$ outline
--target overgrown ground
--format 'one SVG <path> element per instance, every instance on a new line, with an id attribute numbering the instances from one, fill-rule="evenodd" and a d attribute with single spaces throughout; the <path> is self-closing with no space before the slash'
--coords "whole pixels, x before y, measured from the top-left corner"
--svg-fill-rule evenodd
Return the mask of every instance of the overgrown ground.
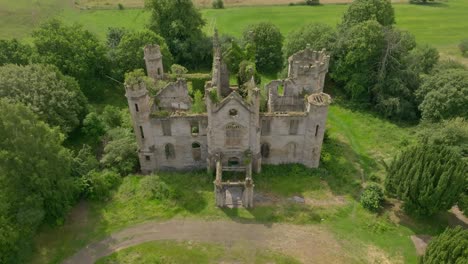
<path id="1" fill-rule="evenodd" d="M 132 29 L 140 29 L 145 27 L 149 17 L 149 13 L 142 9 L 108 10 L 81 10 L 75 7 L 74 1 L 44 0 L 37 0 L 32 4 L 26 0 L 11 1 L 7 0 L 0 0 L 0 38 L 25 37 L 43 20 L 57 15 L 67 22 L 77 22 L 82 24 L 88 29 L 97 34 L 103 40 L 108 27 L 124 27 Z M 451 0 L 446 2 L 437 2 L 424 5 L 394 4 L 397 23 L 397 27 L 407 30 L 414 34 L 419 44 L 429 44 L 438 48 L 445 57 L 456 58 L 468 64 L 468 58 L 462 58 L 457 46 L 462 39 L 468 38 L 466 30 L 468 23 L 466 17 L 468 6 L 468 0 Z M 318 22 L 335 25 L 339 22 L 343 13 L 346 9 L 347 5 L 323 5 L 321 6 L 255 6 L 227 8 L 222 10 L 202 9 L 203 14 L 207 21 L 206 32 L 210 34 L 214 26 L 218 27 L 220 32 L 240 36 L 246 25 L 262 21 L 270 21 L 279 26 L 283 34 L 287 35 L 293 29 L 311 22 Z"/>

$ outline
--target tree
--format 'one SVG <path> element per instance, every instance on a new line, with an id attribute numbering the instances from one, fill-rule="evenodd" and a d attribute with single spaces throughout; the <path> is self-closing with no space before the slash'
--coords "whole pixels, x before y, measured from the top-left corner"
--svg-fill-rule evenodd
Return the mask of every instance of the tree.
<path id="1" fill-rule="evenodd" d="M 89 198 L 93 200 L 105 200 L 110 194 L 111 190 L 117 186 L 121 181 L 121 176 L 117 173 L 111 170 L 97 171 L 93 170 L 83 177 L 84 187 L 85 185 L 84 192 L 85 197 Z"/>
<path id="2" fill-rule="evenodd" d="M 213 8 L 216 9 L 223 9 L 224 7 L 224 1 L 222 0 L 213 0 L 212 5 Z"/>
<path id="3" fill-rule="evenodd" d="M 422 119 L 435 122 L 456 117 L 462 117 L 468 120 L 468 108 L 466 107 L 468 104 L 468 71 L 459 69 L 451 69 L 439 72 L 425 77 L 421 86 L 416 92 L 416 96 L 420 103 L 419 108 L 422 114 Z"/>
<path id="4" fill-rule="evenodd" d="M 100 161 L 101 164 L 106 168 L 114 170 L 118 172 L 122 175 L 126 175 L 136 171 L 138 163 L 137 148 L 138 148 L 136 143 L 135 138 L 131 130 L 124 128 L 119 127 L 109 131 L 107 136 L 109 141 L 104 148 L 104 154 Z"/>
<path id="5" fill-rule="evenodd" d="M 237 79 L 238 83 L 239 91 L 240 94 L 245 97 L 248 93 L 247 88 L 245 84 L 251 81 L 251 80 L 253 76 L 256 83 L 256 84 L 260 84 L 261 80 L 261 76 L 258 73 L 256 69 L 256 65 L 252 62 L 248 61 L 242 61 L 239 66 L 239 71 L 237 75 Z"/>
<path id="6" fill-rule="evenodd" d="M 105 73 L 108 65 L 105 53 L 105 48 L 99 41 L 96 36 L 87 30 L 83 29 L 81 25 L 75 24 L 70 26 L 63 25 L 59 20 L 53 19 L 41 25 L 38 29 L 33 32 L 33 42 L 37 50 L 38 56 L 34 61 L 48 64 L 52 64 L 58 67 L 62 73 L 76 78 L 80 83 L 83 89 L 91 87 L 84 87 L 90 79 L 101 78 Z"/>
<path id="7" fill-rule="evenodd" d="M 241 62 L 245 60 L 248 60 L 247 56 L 246 51 L 243 50 L 236 40 L 232 39 L 234 40 L 231 40 L 226 49 L 223 53 L 223 60 L 226 64 L 228 68 L 229 71 L 235 73 L 239 72 L 239 67 Z"/>
<path id="8" fill-rule="evenodd" d="M 313 23 L 304 26 L 292 31 L 287 38 L 284 48 L 284 52 L 287 58 L 288 57 L 310 45 L 310 48 L 314 50 L 323 50 L 321 49 L 333 50 L 333 48 L 337 38 L 336 31 L 334 28 L 328 25 L 320 23 Z"/>
<path id="9" fill-rule="evenodd" d="M 126 33 L 127 33 L 127 29 L 118 27 L 109 27 L 106 36 L 107 42 L 106 42 L 108 47 L 111 49 L 115 49 L 119 45 L 121 40 Z"/>
<path id="10" fill-rule="evenodd" d="M 93 111 L 89 113 L 83 121 L 83 125 L 82 130 L 84 134 L 90 138 L 94 139 L 97 143 L 99 141 L 101 137 L 105 134 L 106 130 L 105 124 L 104 124 L 102 120 L 97 113 Z"/>
<path id="11" fill-rule="evenodd" d="M 108 105 L 106 105 L 101 115 L 101 118 L 103 122 L 107 129 L 107 130 L 121 126 L 123 121 L 121 112 L 119 108 L 114 106 Z"/>
<path id="12" fill-rule="evenodd" d="M 115 71 L 118 79 L 123 79 L 124 74 L 135 69 L 145 69 L 144 52 L 143 48 L 149 44 L 156 44 L 160 46 L 163 59 L 163 63 L 165 67 L 169 67 L 173 64 L 173 59 L 165 40 L 160 36 L 149 30 L 143 30 L 141 31 L 132 31 L 125 34 L 122 38 L 115 52 L 115 59 L 117 66 Z"/>
<path id="13" fill-rule="evenodd" d="M 202 29 L 205 23 L 200 12 L 196 9 L 191 0 L 148 0 L 145 5 L 151 12 L 149 28 L 154 32 L 161 35 L 166 41 L 171 52 L 175 56 L 174 59 L 177 64 L 185 65 L 190 68 L 194 68 L 200 65 L 208 67 L 211 63 L 211 52 L 212 48 L 210 39 L 204 36 Z"/>
<path id="14" fill-rule="evenodd" d="M 430 242 L 425 253 L 421 259 L 421 264 L 434 264 L 445 263 L 462 264 L 468 262 L 468 231 L 460 226 L 453 228 L 448 228 L 442 233 L 432 240 Z"/>
<path id="15" fill-rule="evenodd" d="M 437 63 L 439 59 L 439 54 L 436 48 L 432 47 L 428 45 L 417 46 L 417 47 L 411 51 L 407 59 L 409 64 L 413 71 L 418 73 L 429 74 Z"/>
<path id="16" fill-rule="evenodd" d="M 96 157 L 91 148 L 89 145 L 83 145 L 81 149 L 78 152 L 74 153 L 74 156 L 72 162 L 72 175 L 73 177 L 78 178 L 82 177 L 86 175 L 91 171 L 93 170 L 97 170 L 99 167 L 99 162 Z"/>
<path id="17" fill-rule="evenodd" d="M 352 2 L 349 6 L 343 17 L 342 22 L 339 27 L 342 30 L 352 27 L 360 23 L 371 20 L 378 22 L 381 26 L 390 26 L 395 23 L 395 19 L 394 10 L 389 0 L 357 0 Z"/>
<path id="18" fill-rule="evenodd" d="M 18 263 L 23 262 L 30 252 L 30 248 L 33 236 L 40 224 L 45 222 L 55 224 L 61 221 L 75 198 L 76 188 L 70 175 L 71 171 L 71 153 L 61 145 L 63 137 L 56 129 L 52 129 L 42 121 L 26 106 L 4 99 L 0 99 L 0 134 L 2 138 L 0 142 L 0 235 L 0 263 Z"/>
<path id="19" fill-rule="evenodd" d="M 255 63 L 259 72 L 266 73 L 276 73 L 281 70 L 283 63 L 282 45 L 283 41 L 283 37 L 277 26 L 271 23 L 264 22 L 248 26 L 243 32 L 243 39 L 246 44 L 255 47 Z"/>
<path id="20" fill-rule="evenodd" d="M 49 65 L 44 65 L 34 64 L 25 66 L 11 65 L 6 65 L 0 68 L 0 98 L 8 98 L 16 102 L 20 102 L 26 105 L 44 121 L 53 126 L 59 126 L 63 133 L 69 133 L 79 125 L 85 114 L 87 101 L 85 97 L 79 88 L 78 84 L 73 78 L 63 75 L 55 66 Z"/>
<path id="21" fill-rule="evenodd" d="M 466 164 L 461 158 L 461 156 L 452 149 L 448 147 L 428 144 L 424 144 L 409 148 L 396 158 L 389 168 L 387 177 L 385 183 L 385 188 L 389 195 L 395 196 L 403 201 L 404 209 L 408 212 L 417 215 L 432 215 L 440 211 L 449 209 L 457 202 L 466 182 L 467 169 Z"/>
<path id="22" fill-rule="evenodd" d="M 452 148 L 464 158 L 468 158 L 468 121 L 462 118 L 453 118 L 455 119 L 446 120 L 436 123 L 424 123 L 418 131 L 418 138 L 421 143 L 426 143 L 438 145 L 443 145 Z"/>
<path id="23" fill-rule="evenodd" d="M 32 53 L 32 49 L 29 45 L 20 43 L 16 38 L 11 40 L 0 40 L 0 66 L 7 64 L 14 64 L 25 65 L 29 63 Z"/>
<path id="24" fill-rule="evenodd" d="M 173 64 L 171 67 L 171 73 L 177 75 L 175 76 L 180 77 L 184 74 L 188 73 L 188 71 L 184 66 L 176 64 Z"/>

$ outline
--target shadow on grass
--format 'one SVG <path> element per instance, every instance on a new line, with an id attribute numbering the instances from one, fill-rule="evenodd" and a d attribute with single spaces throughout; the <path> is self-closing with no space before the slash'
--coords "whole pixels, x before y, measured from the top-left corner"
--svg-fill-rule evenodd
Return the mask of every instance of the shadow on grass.
<path id="1" fill-rule="evenodd" d="M 446 8 L 450 6 L 447 3 L 431 1 L 425 1 L 427 2 L 419 1 L 414 1 L 410 0 L 409 3 L 415 5 L 429 7 Z"/>

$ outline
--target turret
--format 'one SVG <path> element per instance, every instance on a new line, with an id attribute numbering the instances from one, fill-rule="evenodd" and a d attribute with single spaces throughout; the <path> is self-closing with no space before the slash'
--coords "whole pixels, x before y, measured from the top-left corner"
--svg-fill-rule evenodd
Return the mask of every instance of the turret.
<path id="1" fill-rule="evenodd" d="M 298 52 L 289 57 L 288 62 L 289 60 L 288 78 L 295 80 L 295 84 L 303 89 L 308 93 L 315 93 L 322 92 L 325 80 L 325 76 L 328 71 L 329 63 L 330 56 L 326 54 L 325 50 L 319 51 L 315 51 L 311 50 L 309 44 L 306 49 Z"/>
<path id="2" fill-rule="evenodd" d="M 146 65 L 148 76 L 155 80 L 160 80 L 164 78 L 164 71 L 161 51 L 160 46 L 156 45 L 148 45 L 144 47 L 144 58 Z"/>
<path id="3" fill-rule="evenodd" d="M 227 66 L 222 59 L 222 54 L 221 47 L 219 41 L 218 32 L 215 28 L 213 39 L 213 57 L 212 76 L 212 80 L 211 82 L 213 87 L 217 87 L 218 95 L 223 97 L 228 95 L 231 91 L 229 87 L 229 72 Z"/>

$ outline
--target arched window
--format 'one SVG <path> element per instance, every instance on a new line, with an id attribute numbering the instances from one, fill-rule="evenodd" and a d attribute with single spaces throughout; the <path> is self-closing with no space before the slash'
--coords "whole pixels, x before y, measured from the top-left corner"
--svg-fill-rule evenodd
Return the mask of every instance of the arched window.
<path id="1" fill-rule="evenodd" d="M 262 158 L 269 158 L 270 150 L 270 145 L 267 143 L 263 143 L 261 146 L 261 154 Z"/>
<path id="2" fill-rule="evenodd" d="M 165 153 L 166 159 L 175 159 L 175 149 L 173 145 L 169 143 L 165 145 Z"/>
<path id="3" fill-rule="evenodd" d="M 226 126 L 225 129 L 226 136 L 225 141 L 226 146 L 239 146 L 241 143 L 241 126 L 235 123 L 231 123 Z"/>
<path id="4" fill-rule="evenodd" d="M 197 161 L 201 160 L 201 145 L 197 142 L 193 142 L 192 145 L 192 156 L 195 161 Z"/>

